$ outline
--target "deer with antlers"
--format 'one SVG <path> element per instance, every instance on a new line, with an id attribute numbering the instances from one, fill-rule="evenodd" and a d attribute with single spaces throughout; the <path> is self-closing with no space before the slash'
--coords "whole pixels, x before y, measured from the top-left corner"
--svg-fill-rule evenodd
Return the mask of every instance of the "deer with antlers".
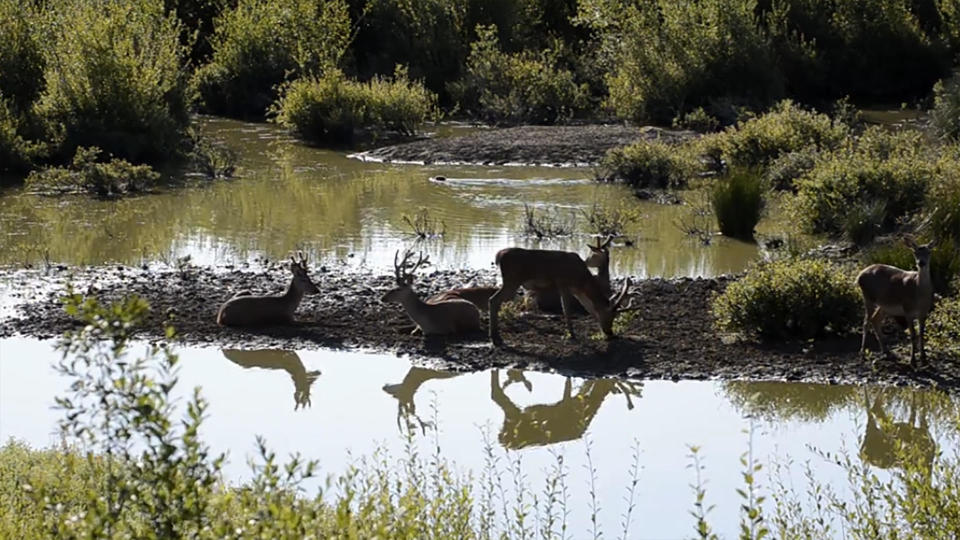
<path id="1" fill-rule="evenodd" d="M 411 261 L 412 253 L 406 252 L 400 262 L 398 250 L 394 258 L 394 268 L 397 287 L 383 295 L 381 301 L 401 304 L 409 317 L 419 327 L 413 332 L 421 331 L 425 336 L 459 334 L 480 330 L 480 312 L 474 304 L 462 299 L 452 299 L 429 303 L 420 299 L 412 289 L 415 271 L 423 265 L 429 264 L 429 258 L 420 253 L 415 263 Z"/>
<path id="2" fill-rule="evenodd" d="M 930 271 L 930 261 L 933 242 L 922 245 L 917 244 L 912 236 L 904 236 L 904 243 L 913 250 L 917 271 L 908 271 L 892 266 L 880 264 L 873 264 L 862 270 L 855 280 L 862 293 L 865 310 L 860 355 L 865 354 L 868 327 L 872 327 L 880 348 L 881 354 L 885 354 L 878 323 L 884 314 L 890 315 L 906 322 L 911 340 L 911 365 L 916 367 L 917 342 L 919 341 L 920 357 L 921 364 L 926 361 L 924 346 L 926 319 L 933 305 L 933 286 Z M 919 336 L 915 335 L 914 320 L 918 321 Z"/>
<path id="3" fill-rule="evenodd" d="M 238 293 L 224 303 L 218 312 L 217 323 L 221 326 L 265 326 L 279 324 L 291 324 L 294 320 L 294 314 L 304 295 L 315 294 L 320 292 L 308 275 L 307 260 L 302 251 L 298 251 L 296 260 L 292 255 L 289 267 L 292 278 L 285 292 L 280 295 L 252 295 L 245 291 Z"/>
<path id="4" fill-rule="evenodd" d="M 615 337 L 612 324 L 619 313 L 635 309 L 631 303 L 625 307 L 620 307 L 628 292 L 630 281 L 626 279 L 621 291 L 608 297 L 599 281 L 588 269 L 584 260 L 576 253 L 548 250 L 534 250 L 514 247 L 503 249 L 497 253 L 495 260 L 501 272 L 503 284 L 489 300 L 490 320 L 489 338 L 493 344 L 498 346 L 503 344 L 498 325 L 498 317 L 501 304 L 514 295 L 520 286 L 530 289 L 541 289 L 556 288 L 560 294 L 566 327 L 571 337 L 575 337 L 571 317 L 575 298 L 594 316 L 608 340 Z"/>
<path id="5" fill-rule="evenodd" d="M 615 236 L 610 235 L 603 242 L 598 236 L 596 245 L 588 244 L 591 253 L 585 262 L 586 266 L 597 269 L 596 277 L 604 294 L 609 297 L 611 293 L 609 264 L 610 260 L 609 247 Z M 551 313 L 562 313 L 562 303 L 559 291 L 553 287 L 546 289 L 533 289 L 528 292 L 540 311 Z M 588 312 L 584 306 L 578 303 L 574 303 L 574 313 L 580 314 Z"/>

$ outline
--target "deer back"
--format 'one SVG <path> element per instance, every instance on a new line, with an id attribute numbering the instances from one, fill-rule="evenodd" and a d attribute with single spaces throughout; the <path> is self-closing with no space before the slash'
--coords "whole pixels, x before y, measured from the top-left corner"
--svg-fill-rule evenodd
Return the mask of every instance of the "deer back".
<path id="1" fill-rule="evenodd" d="M 589 283 L 595 281 L 582 258 L 576 253 L 552 250 L 533 250 L 521 248 L 506 248 L 497 253 L 496 262 L 500 268 L 504 282 L 519 285 L 526 285 L 532 288 L 563 287 L 581 290 L 594 289 Z"/>
<path id="2" fill-rule="evenodd" d="M 916 271 L 908 271 L 892 266 L 880 264 L 874 264 L 861 271 L 856 281 L 862 292 L 864 299 L 872 303 L 898 312 L 902 311 L 904 315 L 929 311 L 932 300 L 932 285 L 925 290 L 921 286 L 920 274 Z"/>

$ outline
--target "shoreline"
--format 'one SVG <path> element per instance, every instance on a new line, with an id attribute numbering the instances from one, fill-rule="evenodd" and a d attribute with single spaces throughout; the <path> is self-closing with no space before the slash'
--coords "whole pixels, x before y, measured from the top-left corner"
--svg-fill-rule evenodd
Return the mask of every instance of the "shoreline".
<path id="1" fill-rule="evenodd" d="M 379 303 L 379 297 L 392 286 L 393 276 L 325 267 L 311 267 L 311 274 L 322 294 L 303 298 L 294 326 L 257 329 L 220 328 L 215 321 L 218 306 L 236 291 L 247 288 L 256 294 L 279 292 L 287 285 L 288 271 L 275 264 L 263 268 L 191 267 L 185 270 L 131 267 L 118 265 L 87 267 L 56 266 L 48 270 L 0 268 L 0 281 L 16 299 L 0 320 L 0 338 L 19 336 L 43 339 L 53 339 L 77 324 L 63 310 L 58 301 L 68 282 L 84 294 L 93 294 L 108 303 L 132 292 L 148 300 L 152 308 L 137 338 L 159 341 L 168 320 L 176 328 L 180 344 L 208 347 L 302 349 L 328 348 L 373 350 L 408 356 L 417 364 L 461 372 L 510 367 L 588 377 L 614 377 L 655 380 L 749 380 L 830 383 L 866 383 L 960 390 L 960 364 L 931 354 L 926 368 L 915 371 L 904 361 L 881 359 L 874 365 L 859 358 L 859 333 L 808 342 L 749 342 L 716 332 L 709 310 L 710 299 L 731 281 L 731 277 L 635 280 L 630 293 L 642 307 L 625 325 L 620 337 L 610 341 L 591 337 L 600 330 L 594 320 L 586 315 L 574 319 L 578 340 L 567 339 L 561 317 L 529 311 L 513 318 L 501 316 L 505 348 L 492 348 L 483 332 L 457 338 L 428 340 L 410 335 L 413 325 L 399 306 Z M 495 284 L 499 277 L 493 270 L 436 271 L 420 277 L 415 287 L 421 297 L 464 284 Z M 900 351 L 910 349 L 907 339 L 900 339 Z M 482 316 L 484 330 L 488 319 Z"/>

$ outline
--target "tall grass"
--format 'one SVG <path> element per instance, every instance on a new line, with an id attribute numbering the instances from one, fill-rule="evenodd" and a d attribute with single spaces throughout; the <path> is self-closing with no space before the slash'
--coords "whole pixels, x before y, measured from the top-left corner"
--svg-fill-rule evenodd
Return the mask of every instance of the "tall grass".
<path id="1" fill-rule="evenodd" d="M 755 171 L 748 169 L 733 169 L 724 178 L 718 179 L 711 192 L 711 202 L 721 233 L 727 236 L 744 240 L 752 240 L 754 236 L 754 230 L 761 217 L 764 207 L 764 187 L 759 174 Z"/>

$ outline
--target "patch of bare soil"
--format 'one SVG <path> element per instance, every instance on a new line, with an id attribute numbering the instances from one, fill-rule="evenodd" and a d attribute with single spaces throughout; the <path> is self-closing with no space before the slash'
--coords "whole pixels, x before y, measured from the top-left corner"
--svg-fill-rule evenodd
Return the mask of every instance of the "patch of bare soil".
<path id="1" fill-rule="evenodd" d="M 225 348 L 371 348 L 409 355 L 421 362 L 445 369 L 466 371 L 508 366 L 588 376 L 613 376 L 650 379 L 739 379 L 823 382 L 865 382 L 960 389 L 960 364 L 933 356 L 927 367 L 914 371 L 906 364 L 892 359 L 880 361 L 874 366 L 858 357 L 859 335 L 809 342 L 765 344 L 725 339 L 715 331 L 709 309 L 711 296 L 724 289 L 730 278 L 705 279 L 639 280 L 632 289 L 641 308 L 625 325 L 621 338 L 609 341 L 595 338 L 599 326 L 586 315 L 575 320 L 578 340 L 566 338 L 561 317 L 529 312 L 503 319 L 502 329 L 506 347 L 492 348 L 483 333 L 452 339 L 429 339 L 410 335 L 413 325 L 397 304 L 382 304 L 378 298 L 393 285 L 392 276 L 316 267 L 311 272 L 323 293 L 305 298 L 298 311 L 296 326 L 255 329 L 232 329 L 216 326 L 215 317 L 220 304 L 241 289 L 259 293 L 282 291 L 288 281 L 288 271 L 275 265 L 264 269 L 191 267 L 183 270 L 110 267 L 0 270 L 0 280 L 9 295 L 19 297 L 13 313 L 0 320 L 0 337 L 20 335 L 49 339 L 78 324 L 64 313 L 58 299 L 69 282 L 77 291 L 95 295 L 108 302 L 132 293 L 149 300 L 152 310 L 140 333 L 144 339 L 162 339 L 164 324 L 173 323 L 184 343 Z M 420 278 L 417 286 L 422 296 L 455 286 L 496 283 L 499 275 L 488 271 L 438 271 Z"/>
<path id="2" fill-rule="evenodd" d="M 566 166 L 588 166 L 598 163 L 609 149 L 630 144 L 641 140 L 660 139 L 670 142 L 676 142 L 696 136 L 693 132 L 649 127 L 634 127 L 618 125 L 577 125 L 573 126 L 523 126 L 499 129 L 480 130 L 464 136 L 426 139 L 379 148 L 354 155 L 360 159 L 368 161 L 497 165 L 512 164 Z"/>

